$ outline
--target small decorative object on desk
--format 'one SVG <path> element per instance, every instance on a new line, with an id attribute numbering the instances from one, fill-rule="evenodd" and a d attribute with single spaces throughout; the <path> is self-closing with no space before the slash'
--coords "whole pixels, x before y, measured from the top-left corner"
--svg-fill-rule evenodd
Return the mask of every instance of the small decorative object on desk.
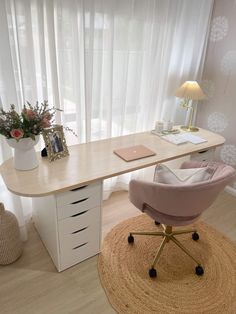
<path id="1" fill-rule="evenodd" d="M 169 120 L 165 122 L 164 125 L 164 130 L 167 131 L 171 131 L 173 127 L 174 123 L 171 121 Z"/>
<path id="2" fill-rule="evenodd" d="M 23 249 L 23 245 L 20 236 L 19 226 L 16 218 L 14 214 L 10 212 L 5 210 L 4 207 L 3 203 L 0 203 L 0 265 L 6 265 L 12 263 L 20 257 L 22 253 Z"/>
<path id="3" fill-rule="evenodd" d="M 155 131 L 157 130 L 151 130 L 151 134 L 152 133 L 156 135 L 161 136 L 171 134 L 176 134 L 180 133 L 180 130 L 178 129 L 173 129 L 169 131 L 167 130 L 163 130 L 160 132 Z"/>
<path id="4" fill-rule="evenodd" d="M 155 126 L 155 131 L 158 133 L 162 132 L 164 127 L 164 123 L 160 121 L 156 121 Z"/>
<path id="5" fill-rule="evenodd" d="M 15 106 L 11 104 L 10 110 L 6 111 L 1 108 L 0 111 L 0 134 L 6 137 L 6 140 L 10 147 L 14 148 L 14 165 L 17 170 L 30 170 L 36 168 L 38 165 L 38 160 L 35 151 L 34 146 L 39 142 L 39 136 L 44 128 L 51 126 L 52 120 L 54 116 L 57 109 L 53 108 L 49 108 L 48 102 L 44 101 L 41 105 L 37 102 L 35 106 L 33 106 L 29 103 L 24 106 L 20 114 L 15 110 Z"/>
<path id="6" fill-rule="evenodd" d="M 47 154 L 50 161 L 53 161 L 69 155 L 69 153 L 64 135 L 63 128 L 61 125 L 53 125 L 52 127 L 44 129 L 42 134 L 45 142 Z"/>
<path id="7" fill-rule="evenodd" d="M 170 130 L 164 130 L 160 133 L 162 133 L 162 135 L 172 134 L 176 134 L 180 133 L 180 130 L 178 129 L 174 129 Z"/>

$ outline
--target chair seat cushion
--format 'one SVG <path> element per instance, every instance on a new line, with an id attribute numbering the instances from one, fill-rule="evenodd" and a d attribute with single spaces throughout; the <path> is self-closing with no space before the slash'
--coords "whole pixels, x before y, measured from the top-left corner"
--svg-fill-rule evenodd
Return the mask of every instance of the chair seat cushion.
<path id="1" fill-rule="evenodd" d="M 165 184 L 182 185 L 186 185 L 196 183 L 203 181 L 210 180 L 212 177 L 214 173 L 214 169 L 211 167 L 192 168 L 184 169 L 171 169 L 165 165 L 163 164 L 158 164 L 155 170 L 154 178 L 154 182 L 156 182 Z"/>
<path id="2" fill-rule="evenodd" d="M 190 224 L 197 220 L 199 218 L 200 214 L 198 214 L 190 216 L 183 216 L 169 215 L 161 212 L 156 209 L 154 209 L 147 204 L 145 204 L 142 211 L 148 215 L 154 220 L 164 224 L 166 225 L 175 226 L 182 226 Z"/>

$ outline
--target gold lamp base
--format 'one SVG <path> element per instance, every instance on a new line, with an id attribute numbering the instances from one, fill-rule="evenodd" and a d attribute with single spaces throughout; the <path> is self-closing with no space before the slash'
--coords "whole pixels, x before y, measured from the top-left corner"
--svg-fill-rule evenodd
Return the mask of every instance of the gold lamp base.
<path id="1" fill-rule="evenodd" d="M 199 128 L 191 126 L 181 126 L 180 128 L 185 131 L 191 132 L 195 132 L 199 131 Z"/>

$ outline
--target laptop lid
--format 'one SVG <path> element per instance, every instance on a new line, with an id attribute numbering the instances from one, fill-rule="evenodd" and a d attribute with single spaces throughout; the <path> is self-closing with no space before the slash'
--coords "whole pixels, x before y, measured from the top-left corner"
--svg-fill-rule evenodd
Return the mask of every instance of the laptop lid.
<path id="1" fill-rule="evenodd" d="M 114 153 L 121 158 L 126 161 L 131 161 L 139 159 L 146 157 L 153 156 L 157 154 L 143 145 L 136 145 L 138 146 L 134 146 L 118 149 L 114 150 Z"/>

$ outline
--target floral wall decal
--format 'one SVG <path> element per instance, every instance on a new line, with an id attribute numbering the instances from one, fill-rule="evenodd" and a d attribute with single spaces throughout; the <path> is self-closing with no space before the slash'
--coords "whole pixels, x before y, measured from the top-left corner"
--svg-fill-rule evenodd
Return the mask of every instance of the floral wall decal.
<path id="1" fill-rule="evenodd" d="M 211 26 L 210 30 L 202 81 L 201 85 L 208 98 L 204 103 L 204 106 L 198 106 L 197 119 L 197 125 L 210 130 L 214 132 L 221 133 L 224 137 L 226 141 L 224 146 L 217 150 L 216 159 L 236 167 L 236 37 L 235 33 L 236 25 L 236 0 L 229 0 L 225 1 L 219 0 L 215 0 L 213 10 Z M 236 191 L 236 182 L 232 186 Z"/>
<path id="2" fill-rule="evenodd" d="M 214 42 L 217 41 L 221 40 L 227 35 L 228 29 L 228 21 L 226 17 L 224 16 L 218 16 L 214 18 L 213 19 L 211 23 L 210 37 L 210 41 Z"/>
<path id="3" fill-rule="evenodd" d="M 208 127 L 211 131 L 215 132 L 220 133 L 224 131 L 228 124 L 227 118 L 225 114 L 221 112 L 214 112 L 208 116 Z"/>
<path id="4" fill-rule="evenodd" d="M 226 75 L 229 75 L 233 73 L 236 73 L 236 51 L 228 51 L 224 56 L 221 62 L 221 72 Z"/>
<path id="5" fill-rule="evenodd" d="M 236 165 L 236 146 L 234 145 L 224 145 L 222 149 L 221 150 L 220 154 L 222 161 L 229 165 L 234 166 Z"/>
<path id="6" fill-rule="evenodd" d="M 215 85 L 213 81 L 212 80 L 204 79 L 203 81 L 202 79 L 201 85 L 200 83 L 202 90 L 203 88 L 203 91 L 207 97 L 208 99 L 213 97 L 215 90 Z"/>

